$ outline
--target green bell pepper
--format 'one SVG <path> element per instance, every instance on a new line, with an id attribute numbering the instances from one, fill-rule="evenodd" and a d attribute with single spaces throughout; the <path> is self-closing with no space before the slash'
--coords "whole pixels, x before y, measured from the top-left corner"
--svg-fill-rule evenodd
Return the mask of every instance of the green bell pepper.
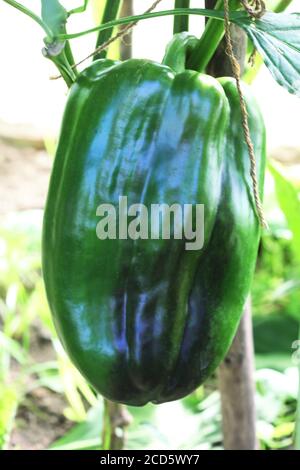
<path id="1" fill-rule="evenodd" d="M 212 373 L 224 357 L 235 334 L 250 287 L 255 265 L 260 235 L 253 197 L 248 151 L 243 139 L 239 101 L 235 83 L 231 78 L 217 79 L 189 70 L 182 70 L 182 62 L 169 57 L 170 67 L 146 60 L 131 59 L 122 63 L 105 60 L 96 61 L 79 76 L 71 89 L 64 116 L 45 212 L 43 235 L 43 272 L 50 306 L 59 336 L 72 361 L 95 389 L 110 400 L 132 405 L 143 405 L 149 402 L 160 403 L 181 398 L 194 390 Z M 186 239 L 167 239 L 99 239 L 96 234 L 98 205 L 107 203 L 118 206 L 120 196 L 127 196 L 128 206 L 141 203 L 148 207 L 152 204 L 203 204 L 205 212 L 204 245 L 200 250 L 186 250 Z M 243 90 L 247 104 L 251 134 L 256 152 L 260 188 L 262 192 L 265 163 L 265 130 L 262 116 L 250 90 L 245 86 Z M 118 213 L 116 223 L 120 222 L 122 214 Z"/>

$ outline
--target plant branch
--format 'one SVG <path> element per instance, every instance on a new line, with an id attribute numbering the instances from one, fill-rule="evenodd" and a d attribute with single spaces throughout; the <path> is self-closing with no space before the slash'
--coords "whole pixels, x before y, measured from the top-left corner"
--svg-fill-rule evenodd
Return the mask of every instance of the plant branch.
<path id="1" fill-rule="evenodd" d="M 53 39 L 53 34 L 51 30 L 47 25 L 40 17 L 30 10 L 16 1 L 14 0 L 3 0 L 4 2 L 17 9 L 21 12 L 28 16 L 41 26 L 47 35 L 47 39 L 50 43 Z"/>
<path id="2" fill-rule="evenodd" d="M 104 398 L 104 421 L 102 439 L 102 450 L 122 450 L 124 447 L 126 435 L 125 434 L 125 430 L 132 421 L 132 417 L 125 406 L 117 403 L 112 402 Z"/>
<path id="3" fill-rule="evenodd" d="M 68 12 L 68 16 L 70 16 L 74 14 L 81 13 L 85 12 L 87 8 L 89 1 L 90 0 L 84 0 L 84 2 L 82 6 L 75 8 L 69 11 Z"/>
<path id="4" fill-rule="evenodd" d="M 173 33 L 175 34 L 189 30 L 189 17 L 190 16 L 187 15 L 183 16 L 175 16 L 174 18 L 174 22 Z M 182 8 L 189 8 L 190 6 L 190 0 L 175 0 L 175 9 Z"/>
<path id="5" fill-rule="evenodd" d="M 102 19 L 101 24 L 105 24 L 110 22 L 116 20 L 123 0 L 116 0 L 112 1 L 108 0 L 106 2 L 105 8 Z M 100 47 L 100 46 L 108 41 L 112 36 L 113 32 L 113 28 L 104 30 L 100 30 L 97 39 L 96 45 L 96 49 Z M 95 54 L 94 59 L 95 60 L 106 57 L 107 53 L 107 49 Z"/>
<path id="6" fill-rule="evenodd" d="M 141 15 L 137 15 L 118 19 L 96 27 L 83 31 L 71 34 L 60 34 L 55 38 L 61 40 L 75 39 L 94 32 L 101 31 L 120 25 L 137 22 L 148 19 L 167 16 L 194 15 L 204 16 L 218 20 L 224 21 L 224 12 L 206 9 L 197 9 L 193 8 L 189 9 L 183 9 L 179 9 L 167 10 L 156 12 L 148 13 Z M 247 12 L 232 12 L 230 16 L 231 21 L 241 19 L 248 18 Z"/>

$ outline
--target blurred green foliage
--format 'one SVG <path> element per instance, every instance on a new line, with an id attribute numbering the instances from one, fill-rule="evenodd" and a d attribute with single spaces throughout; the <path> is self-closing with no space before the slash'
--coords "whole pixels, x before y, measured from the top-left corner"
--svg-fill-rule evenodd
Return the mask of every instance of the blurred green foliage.
<path id="1" fill-rule="evenodd" d="M 86 417 L 86 408 L 84 401 L 93 407 L 97 401 L 96 397 L 79 373 L 71 364 L 58 341 L 46 300 L 41 272 L 40 245 L 42 217 L 42 212 L 37 211 L 9 215 L 0 228 L 0 342 L 0 448 L 6 448 L 9 434 L 12 428 L 15 413 L 27 394 L 35 388 L 42 386 L 54 391 L 65 395 L 68 405 L 65 410 L 65 414 L 68 419 L 75 421 L 83 421 Z M 51 338 L 55 360 L 38 363 L 31 355 L 31 342 L 33 334 L 36 328 L 44 329 Z"/>

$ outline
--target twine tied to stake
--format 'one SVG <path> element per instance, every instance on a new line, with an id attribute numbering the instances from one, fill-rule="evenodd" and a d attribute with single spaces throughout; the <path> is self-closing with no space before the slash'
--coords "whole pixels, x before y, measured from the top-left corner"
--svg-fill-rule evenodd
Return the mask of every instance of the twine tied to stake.
<path id="1" fill-rule="evenodd" d="M 226 52 L 230 60 L 234 77 L 235 78 L 239 97 L 242 116 L 242 125 L 244 133 L 244 136 L 248 149 L 250 161 L 250 173 L 252 181 L 253 193 L 256 209 L 260 224 L 264 228 L 269 228 L 265 218 L 261 200 L 260 197 L 258 184 L 257 169 L 254 146 L 251 137 L 248 116 L 245 99 L 242 91 L 240 66 L 236 58 L 234 53 L 230 28 L 230 19 L 229 0 L 224 0 L 224 16 L 225 30 Z M 251 16 L 256 18 L 260 17 L 265 11 L 265 3 L 261 0 L 252 0 L 253 7 L 251 6 L 249 1 L 241 0 L 241 2 Z"/>

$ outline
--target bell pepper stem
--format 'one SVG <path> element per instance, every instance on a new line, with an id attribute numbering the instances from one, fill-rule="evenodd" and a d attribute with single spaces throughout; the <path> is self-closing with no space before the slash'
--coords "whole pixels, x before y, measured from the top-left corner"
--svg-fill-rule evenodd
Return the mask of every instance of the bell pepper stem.
<path id="1" fill-rule="evenodd" d="M 187 65 L 190 69 L 199 71 L 200 72 L 204 72 L 207 66 L 212 58 L 218 47 L 218 46 L 224 35 L 224 26 L 223 22 L 210 18 L 202 35 L 199 41 L 199 44 L 189 59 Z M 230 5 L 230 10 L 235 10 L 240 7 L 240 2 L 237 0 L 231 0 Z M 222 10 L 223 4 L 223 0 L 218 0 L 215 7 L 215 11 Z"/>
<path id="2" fill-rule="evenodd" d="M 59 56 L 50 58 L 57 68 L 59 72 L 64 80 L 68 88 L 70 88 L 75 81 L 76 79 L 76 73 L 69 63 L 67 58 L 65 54 L 64 53 Z"/>

